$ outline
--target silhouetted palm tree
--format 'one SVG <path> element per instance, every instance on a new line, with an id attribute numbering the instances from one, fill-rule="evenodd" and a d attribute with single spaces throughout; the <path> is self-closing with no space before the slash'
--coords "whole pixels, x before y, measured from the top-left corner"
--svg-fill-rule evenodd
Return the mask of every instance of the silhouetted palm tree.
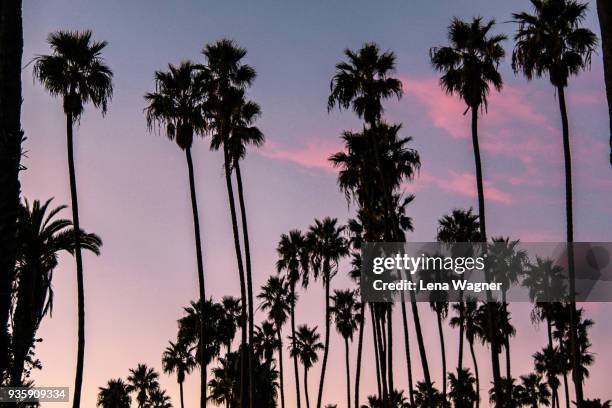
<path id="1" fill-rule="evenodd" d="M 108 44 L 104 41 L 92 41 L 92 31 L 75 32 L 57 31 L 49 35 L 47 40 L 52 50 L 52 54 L 36 56 L 33 74 L 52 95 L 62 98 L 63 108 L 66 118 L 68 163 L 74 231 L 80 231 L 80 227 L 73 145 L 73 125 L 80 120 L 84 110 L 84 106 L 88 103 L 101 110 L 104 115 L 113 93 L 112 79 L 113 73 L 102 58 L 102 51 Z M 74 233 L 77 272 L 78 310 L 78 339 L 76 373 L 73 394 L 73 408 L 80 407 L 81 388 L 84 362 L 85 328 L 83 266 L 82 264 L 80 238 L 79 234 Z"/>
<path id="2" fill-rule="evenodd" d="M 271 276 L 265 285 L 261 287 L 261 292 L 257 297 L 262 300 L 259 307 L 264 311 L 267 311 L 267 318 L 274 323 L 278 344 L 278 359 L 280 371 L 280 381 L 281 407 L 285 408 L 284 387 L 283 356 L 282 355 L 283 346 L 282 339 L 282 327 L 286 322 L 291 309 L 290 304 L 290 295 L 288 286 L 284 277 Z"/>
<path id="3" fill-rule="evenodd" d="M 308 371 L 318 360 L 318 352 L 324 348 L 324 345 L 319 341 L 320 336 L 316 331 L 318 327 L 310 328 L 306 325 L 302 325 L 297 328 L 296 335 L 292 339 L 292 344 L 290 350 L 291 357 L 297 356 L 300 360 L 304 368 L 304 390 L 307 408 L 310 408 L 308 392 Z"/>
<path id="4" fill-rule="evenodd" d="M 527 406 L 533 408 L 537 408 L 541 405 L 548 406 L 550 405 L 550 399 L 551 395 L 546 384 L 542 382 L 542 377 L 534 373 L 520 376 L 521 384 L 516 387 L 517 391 L 518 402 L 523 406 Z"/>
<path id="5" fill-rule="evenodd" d="M 189 306 L 184 307 L 185 315 L 178 320 L 178 328 L 177 341 L 185 344 L 186 346 L 195 350 L 195 359 L 199 366 L 203 362 L 204 366 L 210 364 L 213 359 L 219 356 L 222 343 L 225 339 L 224 335 L 219 336 L 219 322 L 223 319 L 224 311 L 222 306 L 210 300 L 204 301 L 203 313 L 200 313 L 201 309 L 200 304 L 192 301 Z M 200 341 L 201 323 L 205 324 L 203 330 L 206 334 L 205 341 Z M 201 318 L 203 315 L 203 322 Z"/>
<path id="6" fill-rule="evenodd" d="M 284 272 L 289 288 L 289 295 L 288 300 L 290 307 L 291 329 L 291 334 L 290 338 L 295 338 L 295 306 L 297 301 L 296 286 L 301 282 L 304 288 L 308 287 L 309 279 L 308 273 L 309 267 L 309 254 L 306 239 L 300 230 L 292 230 L 287 234 L 282 234 L 277 247 L 277 251 L 279 258 L 276 264 L 277 271 L 280 273 Z M 297 408 L 301 408 L 301 400 L 299 380 L 298 361 L 298 355 L 293 355 Z"/>
<path id="7" fill-rule="evenodd" d="M 146 408 L 151 394 L 151 392 L 159 387 L 158 379 L 159 375 L 153 368 L 141 363 L 134 369 L 129 370 L 130 374 L 127 378 L 127 380 L 130 385 L 130 390 L 136 392 L 136 399 L 139 408 Z"/>
<path id="8" fill-rule="evenodd" d="M 29 355 L 33 348 L 36 340 L 36 333 L 44 316 L 52 314 L 54 295 L 52 285 L 53 273 L 58 264 L 58 257 L 62 250 L 74 254 L 74 231 L 70 220 L 56 218 L 66 205 L 49 209 L 52 198 L 42 204 L 37 199 L 30 205 L 26 199 L 20 209 L 18 220 L 16 241 L 18 246 L 17 261 L 15 266 L 16 278 L 15 308 L 12 314 L 12 351 L 13 359 L 10 375 L 10 384 L 14 387 L 21 386 L 25 363 L 30 360 Z M 98 236 L 81 231 L 79 241 L 81 248 L 99 255 L 102 242 Z"/>
<path id="9" fill-rule="evenodd" d="M 244 103 L 244 89 L 252 84 L 257 74 L 253 68 L 242 61 L 247 53 L 246 49 L 240 47 L 232 41 L 227 39 L 222 39 L 214 43 L 207 44 L 202 52 L 206 60 L 205 71 L 208 77 L 206 86 L 208 98 L 206 109 L 207 114 L 211 123 L 212 140 L 221 140 L 216 144 L 211 144 L 211 149 L 222 147 L 224 156 L 224 167 L 232 225 L 241 289 L 241 297 L 243 308 L 243 315 L 249 317 L 243 322 L 242 335 L 242 352 L 248 352 L 248 365 L 249 400 L 252 406 L 254 399 L 252 341 L 254 332 L 253 311 L 253 301 L 250 264 L 250 253 L 245 252 L 246 264 L 246 280 L 240 241 L 238 223 L 231 177 L 231 173 L 236 160 L 236 146 L 242 143 L 231 143 L 236 114 Z M 241 370 L 243 377 L 247 371 Z M 241 358 L 241 364 L 247 359 Z M 244 232 L 247 225 L 242 225 Z M 244 241 L 245 248 L 249 242 Z M 243 211 L 243 221 L 246 216 Z M 248 334 L 246 324 L 248 320 Z"/>
<path id="10" fill-rule="evenodd" d="M 155 92 L 145 94 L 145 99 L 149 105 L 145 109 L 148 128 L 152 130 L 153 126 L 163 127 L 169 140 L 175 141 L 180 148 L 185 151 L 187 163 L 195 240 L 199 296 L 201 301 L 205 299 L 205 287 L 202 248 L 195 181 L 191 151 L 194 135 L 202 134 L 205 128 L 204 118 L 202 114 L 202 105 L 203 91 L 198 72 L 193 64 L 189 62 L 184 62 L 177 66 L 169 65 L 167 72 L 161 71 L 155 71 Z M 202 368 L 200 377 L 201 407 L 203 408 L 206 400 L 206 364 L 200 363 Z M 205 333 L 201 331 L 198 336 L 204 339 Z M 198 326 L 203 329 L 204 325 Z"/>
<path id="11" fill-rule="evenodd" d="M 538 352 L 533 355 L 534 361 L 534 366 L 536 373 L 546 377 L 547 385 L 552 389 L 552 407 L 559 407 L 558 389 L 560 385 L 558 377 L 562 373 L 564 365 L 563 357 L 558 348 L 547 346 L 542 351 Z"/>
<path id="12" fill-rule="evenodd" d="M 516 43 L 512 58 L 512 65 L 515 72 L 522 72 L 528 80 L 546 75 L 557 92 L 562 123 L 565 171 L 566 207 L 566 219 L 568 250 L 569 280 L 571 304 L 570 310 L 572 363 L 577 405 L 581 406 L 584 399 L 582 385 L 582 379 L 579 375 L 578 364 L 575 294 L 573 243 L 572 171 L 569 126 L 565 96 L 565 91 L 570 76 L 576 75 L 588 67 L 597 43 L 597 37 L 589 29 L 581 27 L 589 5 L 573 0 L 532 0 L 533 14 L 526 12 L 514 13 L 513 16 L 519 26 L 515 36 Z"/>
<path id="13" fill-rule="evenodd" d="M 476 402 L 477 402 L 478 396 L 475 386 L 476 381 L 468 369 L 458 368 L 457 375 L 454 373 L 449 373 L 448 378 L 450 389 L 448 395 L 455 408 L 473 408 Z"/>
<path id="14" fill-rule="evenodd" d="M 449 94 L 456 94 L 465 102 L 467 109 L 471 111 L 472 140 L 475 162 L 476 177 L 478 196 L 478 210 L 481 234 L 481 242 L 487 242 L 485 208 L 485 196 L 478 133 L 478 112 L 487 109 L 487 99 L 492 85 L 499 92 L 504 84 L 497 66 L 506 54 L 500 43 L 507 38 L 503 35 L 491 35 L 490 33 L 495 23 L 494 19 L 484 23 L 482 18 L 478 17 L 469 22 L 465 22 L 454 17 L 448 30 L 449 46 L 435 47 L 430 50 L 431 61 L 434 68 L 444 74 L 440 79 L 440 86 Z M 491 352 L 492 365 L 495 388 L 499 387 L 501 377 L 497 352 L 497 345 L 492 345 Z M 494 322 L 489 316 L 489 326 L 495 331 Z M 487 290 L 487 300 L 490 301 L 491 294 Z M 498 389 L 497 396 L 501 395 Z M 499 406 L 502 401 L 497 401 Z"/>
<path id="15" fill-rule="evenodd" d="M 329 349 L 330 325 L 331 312 L 330 307 L 330 290 L 331 280 L 337 272 L 338 264 L 340 259 L 348 255 L 348 244 L 343 235 L 345 228 L 344 226 L 338 226 L 338 220 L 327 217 L 322 220 L 315 219 L 313 224 L 310 228 L 307 236 L 308 246 L 310 253 L 310 261 L 315 279 L 321 279 L 325 289 L 325 343 L 317 402 L 317 408 L 321 407 L 327 360 Z"/>
<path id="16" fill-rule="evenodd" d="M 130 385 L 125 383 L 121 378 L 109 380 L 106 387 L 99 387 L 99 391 L 96 406 L 99 406 L 103 408 L 130 408 L 131 404 L 130 389 Z"/>
<path id="17" fill-rule="evenodd" d="M 604 75 L 609 112 L 610 126 L 610 163 L 612 166 L 612 5 L 609 1 L 603 0 L 597 0 L 597 9 L 601 33 L 604 71 Z"/>
<path id="18" fill-rule="evenodd" d="M 351 290 L 336 290 L 331 298 L 333 302 L 330 311 L 333 317 L 335 323 L 336 329 L 343 339 L 345 344 L 346 388 L 347 386 L 347 408 L 350 408 L 351 404 L 350 377 L 349 348 L 349 339 L 352 343 L 353 336 L 361 317 L 360 313 L 361 307 L 357 299 L 355 291 Z"/>
<path id="19" fill-rule="evenodd" d="M 515 384 L 515 379 L 511 378 L 501 377 L 501 385 L 500 389 L 502 394 L 501 395 L 497 395 L 495 387 L 491 387 L 489 391 L 489 402 L 492 404 L 499 400 L 503 401 L 503 407 L 512 408 L 519 408 L 520 406 L 518 390 L 517 386 Z"/>
<path id="20" fill-rule="evenodd" d="M 585 399 L 583 407 L 588 408 L 610 408 L 612 405 L 612 401 L 608 400 L 603 402 L 599 399 Z"/>
<path id="21" fill-rule="evenodd" d="M 184 408 L 184 398 L 183 385 L 186 375 L 190 373 L 196 366 L 196 362 L 191 350 L 184 342 L 178 341 L 176 343 L 170 342 L 168 347 L 165 350 L 162 356 L 162 367 L 164 372 L 169 374 L 176 373 L 180 394 L 180 400 L 181 408 Z"/>
<path id="22" fill-rule="evenodd" d="M 276 329 L 273 323 L 269 321 L 265 321 L 255 328 L 253 348 L 255 356 L 262 361 L 271 365 L 274 361 L 274 352 L 277 351 L 281 344 L 278 339 Z"/>
<path id="23" fill-rule="evenodd" d="M 237 328 L 242 326 L 241 322 L 242 320 L 242 312 L 240 299 L 230 296 L 224 296 L 221 301 L 222 311 L 222 316 L 218 323 L 218 336 L 220 343 L 227 347 L 227 353 L 231 352 L 231 346 L 236 334 Z"/>
<path id="24" fill-rule="evenodd" d="M 149 407 L 154 408 L 172 408 L 171 399 L 166 393 L 166 391 L 159 388 L 155 388 L 150 392 L 149 401 Z"/>
<path id="25" fill-rule="evenodd" d="M 238 360 L 232 357 L 236 354 L 227 352 L 226 357 L 220 357 L 218 360 L 218 366 L 213 368 L 211 372 L 212 376 L 208 384 L 210 391 L 208 399 L 217 405 L 225 404 L 226 408 L 231 408 L 235 398 L 234 393 L 235 385 L 239 378 L 239 369 L 232 367 Z"/>

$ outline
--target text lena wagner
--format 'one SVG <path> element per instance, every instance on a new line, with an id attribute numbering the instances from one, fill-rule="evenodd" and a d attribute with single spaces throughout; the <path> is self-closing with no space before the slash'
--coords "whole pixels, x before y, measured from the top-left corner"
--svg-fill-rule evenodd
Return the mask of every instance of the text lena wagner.
<path id="1" fill-rule="evenodd" d="M 407 280 L 401 280 L 390 282 L 384 282 L 381 280 L 375 280 L 373 283 L 374 290 L 379 291 L 446 291 L 451 290 L 451 283 L 454 290 L 459 291 L 458 290 L 478 293 L 484 291 L 501 291 L 502 283 L 495 282 L 491 283 L 481 282 L 470 282 L 466 280 L 453 280 L 450 284 L 446 282 L 426 282 L 422 281 L 414 282 Z"/>

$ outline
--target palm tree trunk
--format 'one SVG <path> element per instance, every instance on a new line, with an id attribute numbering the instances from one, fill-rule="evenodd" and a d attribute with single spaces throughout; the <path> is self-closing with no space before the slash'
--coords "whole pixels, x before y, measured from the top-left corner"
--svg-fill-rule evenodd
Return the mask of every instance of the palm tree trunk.
<path id="1" fill-rule="evenodd" d="M 390 394 L 394 391 L 393 370 L 393 335 L 392 308 L 392 304 L 388 304 L 388 315 L 387 322 L 388 330 L 387 334 L 388 338 L 387 355 L 387 363 L 389 392 Z"/>
<path id="2" fill-rule="evenodd" d="M 474 369 L 475 374 L 476 386 L 477 399 L 476 403 L 476 407 L 478 408 L 480 404 L 480 380 L 478 366 L 475 353 L 474 350 L 474 346 L 473 341 L 468 341 L 469 343 L 470 352 Z"/>
<path id="3" fill-rule="evenodd" d="M 362 303 L 360 307 L 360 314 L 361 318 L 360 322 L 358 339 L 357 360 L 356 364 L 355 385 L 355 396 L 354 400 L 355 404 L 355 408 L 359 408 L 359 389 L 360 385 L 361 363 L 362 357 L 363 339 L 365 324 L 365 303 Z"/>
<path id="4" fill-rule="evenodd" d="M 407 312 L 404 300 L 404 296 L 403 292 L 400 292 L 402 297 L 401 302 L 403 325 L 405 350 L 406 360 L 408 379 L 409 391 L 409 395 L 410 405 L 414 408 L 414 392 L 411 362 L 409 335 L 407 317 Z"/>
<path id="5" fill-rule="evenodd" d="M 433 389 L 427 359 L 426 350 L 424 345 L 424 341 L 421 328 L 419 313 L 417 304 L 414 293 L 413 291 L 410 292 L 412 312 L 414 323 L 415 330 L 419 351 L 423 372 L 424 379 L 428 390 L 429 398 L 429 404 L 433 407 Z"/>
<path id="6" fill-rule="evenodd" d="M 181 382 L 179 382 L 180 400 L 181 408 L 184 408 L 184 396 L 183 383 Z"/>
<path id="7" fill-rule="evenodd" d="M 485 207 L 484 190 L 482 168 L 478 136 L 478 106 L 471 106 L 472 121 L 471 126 L 473 147 L 475 162 L 479 213 L 481 236 L 481 240 L 486 246 L 487 240 Z M 501 376 L 499 358 L 499 347 L 493 334 L 496 331 L 494 326 L 496 323 L 493 318 L 491 308 L 487 308 L 487 325 L 492 343 L 490 347 L 496 404 L 496 406 L 503 406 L 501 384 Z M 491 292 L 487 290 L 486 294 L 489 305 L 492 300 Z M 487 275 L 485 280 L 490 281 Z"/>
<path id="8" fill-rule="evenodd" d="M 322 362 L 321 373 L 318 392 L 317 403 L 317 408 L 321 408 L 327 361 L 328 357 L 329 349 L 330 327 L 330 278 L 329 264 L 327 260 L 325 260 L 324 270 L 325 288 L 325 334 L 324 353 Z"/>
<path id="9" fill-rule="evenodd" d="M 74 241 L 75 245 L 74 252 L 77 269 L 76 273 L 77 277 L 78 305 L 78 333 L 77 356 L 75 382 L 73 394 L 73 408 L 79 408 L 83 375 L 84 361 L 85 333 L 84 287 L 83 276 L 83 269 L 80 240 L 80 228 L 76 179 L 74 162 L 73 139 L 73 119 L 72 114 L 66 114 L 67 126 L 67 144 L 69 173 L 74 234 Z"/>
<path id="10" fill-rule="evenodd" d="M 609 0 L 597 0 L 597 8 L 600 26 L 602 43 L 603 55 L 604 75 L 606 87 L 606 92 L 608 104 L 610 121 L 610 163 L 612 166 L 612 5 Z"/>
<path id="11" fill-rule="evenodd" d="M 240 350 L 241 356 L 240 363 L 241 379 L 240 396 L 241 406 L 246 406 L 244 403 L 244 386 L 247 382 L 245 366 L 247 359 L 247 344 L 247 303 L 248 303 L 246 291 L 245 278 L 239 234 L 232 182 L 231 179 L 231 171 L 230 164 L 231 160 L 226 142 L 223 146 L 224 156 L 224 161 L 226 184 L 230 209 L 235 249 L 238 267 L 240 284 L 242 316 L 241 323 L 241 345 Z M 227 141 L 227 136 L 223 139 Z"/>
<path id="12" fill-rule="evenodd" d="M 563 374 L 564 385 L 565 401 L 566 408 L 570 408 L 570 400 L 568 382 L 567 374 L 565 371 Z"/>
<path id="13" fill-rule="evenodd" d="M 309 408 L 310 408 L 308 390 L 308 379 L 307 372 L 308 374 L 308 370 L 305 366 L 304 371 L 304 388 L 306 403 L 306 407 Z"/>
<path id="14" fill-rule="evenodd" d="M 19 174 L 20 168 L 22 134 L 20 119 L 22 98 L 21 89 L 21 71 L 23 47 L 22 0 L 0 2 L 0 379 L 9 369 L 9 336 L 8 325 L 11 306 L 11 297 L 17 246 L 15 238 L 20 192 Z"/>
<path id="15" fill-rule="evenodd" d="M 293 357 L 294 367 L 294 375 L 296 388 L 296 392 L 297 408 L 301 408 L 301 399 L 299 379 L 298 362 L 298 357 L 296 353 Z M 290 291 L 291 289 L 291 312 L 290 310 L 291 318 L 291 325 L 292 339 L 295 339 L 295 285 L 292 281 Z"/>
<path id="16" fill-rule="evenodd" d="M 245 203 L 244 199 L 242 179 L 238 160 L 235 161 L 235 169 L 241 218 L 245 256 L 248 305 L 248 315 L 249 319 L 248 324 L 249 361 L 249 389 L 250 401 L 254 401 L 254 373 L 253 350 L 254 323 L 253 300 L 252 273 L 248 228 Z M 250 407 L 253 408 L 253 402 L 250 402 Z"/>
<path id="17" fill-rule="evenodd" d="M 463 360 L 464 338 L 464 309 L 465 305 L 463 301 L 463 295 L 461 290 L 459 296 L 460 297 L 459 308 L 459 318 L 460 322 L 459 329 L 459 339 L 458 362 L 458 369 L 461 369 L 463 366 Z"/>
<path id="18" fill-rule="evenodd" d="M 438 328 L 440 344 L 441 351 L 442 365 L 442 390 L 443 400 L 446 401 L 446 374 L 447 370 L 446 365 L 446 357 L 444 335 L 442 325 L 442 320 L 441 313 L 436 306 L 436 311 Z"/>
<path id="19" fill-rule="evenodd" d="M 203 350 L 206 344 L 205 339 L 204 316 L 205 290 L 202 246 L 200 232 L 197 197 L 195 187 L 193 164 L 191 153 L 191 148 L 185 149 L 187 161 L 191 202 L 192 206 L 194 234 L 196 249 L 196 255 L 198 275 L 199 304 L 201 309 L 199 312 L 200 323 L 199 332 L 200 343 Z M 203 408 L 206 406 L 207 396 L 207 366 L 205 362 L 204 352 L 200 352 L 200 407 Z"/>
<path id="20" fill-rule="evenodd" d="M 277 324 L 277 336 L 279 343 L 278 353 L 279 355 L 280 380 L 281 407 L 281 408 L 285 408 L 284 384 L 284 380 L 283 359 L 283 353 L 282 355 L 283 345 L 281 331 L 281 327 Z"/>
<path id="21" fill-rule="evenodd" d="M 376 317 L 374 311 L 374 305 L 370 302 L 370 311 L 372 323 L 372 332 L 373 345 L 375 354 L 376 376 L 377 380 L 377 384 L 378 398 L 382 400 L 382 389 L 381 378 L 380 361 L 380 357 L 378 351 L 378 337 L 376 329 Z"/>
<path id="22" fill-rule="evenodd" d="M 347 408 L 350 408 L 351 404 L 350 378 L 350 373 L 349 352 L 349 345 L 348 338 L 344 337 L 345 347 L 345 357 L 346 375 L 347 397 Z"/>
<path id="23" fill-rule="evenodd" d="M 562 121 L 563 135 L 563 142 L 565 173 L 566 205 L 566 220 L 568 251 L 569 286 L 570 296 L 570 336 L 572 363 L 572 375 L 575 387 L 575 394 L 577 406 L 582 407 L 584 399 L 583 395 L 582 378 L 582 373 L 579 363 L 579 354 L 577 340 L 577 317 L 575 297 L 575 281 L 574 260 L 573 237 L 573 217 L 572 176 L 571 153 L 569 137 L 569 128 L 564 89 L 563 87 L 558 87 L 558 97 Z"/>
<path id="24" fill-rule="evenodd" d="M 376 318 L 375 323 L 377 336 L 376 337 L 377 341 L 378 353 L 380 362 L 380 366 L 382 391 L 382 396 L 383 406 L 387 408 L 388 400 L 388 388 L 387 377 L 386 358 L 384 342 L 385 336 L 383 332 L 381 319 L 380 312 L 375 311 L 375 316 Z"/>
<path id="25" fill-rule="evenodd" d="M 33 279 L 36 271 L 28 269 L 23 271 L 20 275 L 17 298 L 12 327 L 12 341 L 13 363 L 10 372 L 10 387 L 17 387 L 22 385 L 21 381 L 25 363 L 28 353 L 34 342 L 35 334 L 35 329 L 33 320 L 35 304 L 35 300 L 33 299 L 34 285 Z"/>

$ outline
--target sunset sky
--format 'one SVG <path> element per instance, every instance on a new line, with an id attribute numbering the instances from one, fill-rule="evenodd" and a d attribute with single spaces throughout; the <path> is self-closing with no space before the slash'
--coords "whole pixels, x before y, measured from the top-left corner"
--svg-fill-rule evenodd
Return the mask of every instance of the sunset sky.
<path id="1" fill-rule="evenodd" d="M 24 66 L 37 54 L 48 53 L 47 33 L 59 29 L 93 29 L 94 38 L 110 42 L 103 55 L 115 73 L 115 95 L 105 118 L 88 105 L 76 133 L 77 177 L 82 228 L 100 235 L 104 242 L 101 257 L 85 255 L 86 347 L 82 407 L 94 407 L 98 388 L 112 378 L 128 376 L 128 369 L 143 361 L 161 371 L 161 352 L 176 337 L 176 320 L 182 316 L 182 307 L 197 297 L 197 279 L 185 154 L 172 142 L 146 130 L 143 94 L 153 89 L 153 72 L 186 59 L 203 62 L 200 52 L 205 44 L 227 36 L 249 50 L 245 61 L 255 67 L 259 75 L 248 95 L 262 106 L 263 115 L 258 124 L 268 140 L 260 151 L 251 151 L 243 166 L 256 289 L 275 271 L 276 247 L 280 234 L 294 228 L 306 229 L 315 217 L 334 216 L 343 222 L 353 213 L 336 184 L 336 173 L 326 158 L 342 148 L 338 135 L 345 129 L 360 130 L 360 123 L 352 112 L 326 111 L 329 82 L 345 48 L 357 48 L 369 40 L 397 54 L 397 75 L 404 83 L 404 98 L 386 103 L 386 120 L 403 123 L 403 134 L 413 136 L 412 147 L 421 152 L 422 168 L 418 179 L 404 188 L 417 196 L 409 211 L 416 227 L 410 241 L 433 241 L 439 217 L 455 208 L 476 206 L 473 155 L 465 107 L 459 100 L 441 93 L 427 55 L 431 46 L 446 44 L 446 28 L 452 16 L 496 18 L 498 32 L 514 33 L 511 13 L 529 8 L 527 0 L 349 1 L 165 1 L 161 0 L 53 1 L 24 1 Z M 500 68 L 506 82 L 503 93 L 492 95 L 480 128 L 487 203 L 487 226 L 491 236 L 506 235 L 526 241 L 559 241 L 564 239 L 563 161 L 558 106 L 554 90 L 546 78 L 530 83 L 512 73 L 508 57 Z M 612 173 L 608 161 L 608 122 L 600 54 L 594 55 L 591 70 L 572 80 L 567 91 L 574 162 L 575 234 L 576 241 L 612 241 Z M 33 80 L 30 64 L 23 71 L 23 126 L 26 138 L 22 191 L 29 200 L 53 198 L 56 205 L 70 203 L 62 103 L 53 99 Z M 239 292 L 221 154 L 208 152 L 208 140 L 196 140 L 193 151 L 203 239 L 207 294 L 216 298 Z M 38 334 L 45 340 L 35 349 L 45 368 L 33 375 L 38 386 L 73 386 L 77 331 L 75 266 L 72 258 L 64 257 L 54 276 L 55 302 L 52 319 L 45 320 Z M 588 316 L 597 322 L 592 331 L 596 361 L 586 387 L 586 396 L 612 400 L 610 381 L 612 327 L 608 323 L 612 305 L 588 305 Z M 530 325 L 528 304 L 512 304 L 511 309 L 518 334 L 512 341 L 514 376 L 529 372 L 532 354 L 545 344 L 545 332 Z M 342 342 L 333 333 L 324 402 L 345 405 L 345 385 Z M 296 322 L 324 327 L 324 302 L 319 283 L 299 299 Z M 420 305 L 433 379 L 440 384 L 438 337 L 433 315 L 426 304 Z M 366 331 L 362 399 L 376 390 L 371 341 Z M 396 336 L 396 384 L 407 389 L 402 337 Z M 186 382 L 186 406 L 194 406 L 199 397 L 196 374 Z M 488 352 L 478 345 L 482 382 L 488 391 Z M 162 375 L 161 382 L 178 406 L 176 378 Z M 294 407 L 293 375 L 285 370 L 287 408 Z M 448 360 L 456 361 L 456 334 L 447 328 Z M 600 36 L 593 2 L 586 24 Z M 348 287 L 344 265 L 331 287 Z M 311 374 L 311 401 L 316 398 L 319 365 Z M 414 369 L 420 378 L 417 349 L 413 351 Z M 510 54 L 513 41 L 506 41 L 505 48 Z"/>

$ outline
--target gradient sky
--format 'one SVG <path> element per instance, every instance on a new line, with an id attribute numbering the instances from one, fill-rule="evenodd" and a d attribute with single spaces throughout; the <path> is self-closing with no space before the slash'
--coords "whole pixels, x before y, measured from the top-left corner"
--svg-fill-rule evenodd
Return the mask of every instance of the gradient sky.
<path id="1" fill-rule="evenodd" d="M 326 158 L 341 148 L 338 136 L 343 129 L 359 129 L 360 125 L 351 112 L 325 111 L 330 80 L 344 49 L 372 40 L 397 53 L 398 75 L 404 82 L 405 98 L 385 104 L 388 121 L 402 122 L 404 134 L 413 136 L 423 164 L 419 179 L 405 188 L 417 196 L 410 209 L 416 226 L 411 241 L 433 240 L 438 218 L 454 208 L 476 206 L 469 123 L 460 101 L 442 94 L 428 60 L 428 47 L 445 44 L 446 27 L 452 16 L 496 18 L 498 31 L 512 33 L 511 12 L 528 8 L 528 1 L 453 0 L 421 2 L 393 1 L 174 1 L 31 1 L 24 2 L 24 65 L 35 55 L 49 52 L 44 38 L 56 29 L 93 29 L 95 38 L 110 42 L 104 54 L 115 73 L 115 96 L 105 118 L 88 106 L 76 133 L 77 176 L 83 228 L 100 234 L 105 243 L 101 257 L 85 256 L 86 350 L 82 406 L 93 407 L 98 389 L 110 378 L 127 377 L 128 369 L 143 361 L 161 370 L 160 356 L 168 341 L 174 339 L 181 308 L 198 294 L 186 165 L 183 153 L 164 137 L 147 132 L 143 111 L 143 94 L 153 88 L 153 71 L 185 59 L 200 61 L 203 44 L 228 36 L 250 51 L 246 59 L 259 73 L 250 95 L 264 111 L 259 125 L 268 138 L 265 146 L 249 156 L 243 164 L 256 289 L 274 272 L 275 250 L 280 234 L 296 227 L 306 229 L 315 217 L 333 216 L 345 221 L 351 214 Z M 546 79 L 530 83 L 514 76 L 506 60 L 500 69 L 507 83 L 501 95 L 491 95 L 488 114 L 480 122 L 490 235 L 507 235 L 527 241 L 555 241 L 564 239 L 563 169 L 559 111 L 554 91 Z M 612 241 L 612 173 L 607 162 L 607 117 L 600 55 L 594 55 L 592 70 L 572 80 L 567 92 L 573 145 L 576 241 Z M 31 200 L 55 197 L 55 205 L 69 203 L 64 120 L 60 104 L 33 82 L 30 65 L 24 69 L 23 127 L 26 135 L 22 193 Z M 216 297 L 239 293 L 229 214 L 220 154 L 208 152 L 206 141 L 196 141 L 193 151 L 202 226 L 207 294 Z M 73 260 L 65 256 L 53 279 L 56 294 L 53 318 L 45 320 L 39 333 L 45 340 L 36 347 L 45 369 L 34 374 L 37 385 L 72 386 L 76 351 L 76 286 Z M 612 328 L 606 324 L 612 305 L 589 305 L 589 316 L 598 322 L 592 331 L 596 364 L 585 390 L 588 396 L 612 399 L 609 378 L 612 355 L 605 347 L 612 337 Z M 530 370 L 532 353 L 545 343 L 544 331 L 530 326 L 527 305 L 511 305 L 518 336 L 511 342 L 515 377 Z M 324 402 L 345 404 L 342 343 L 334 333 Z M 297 308 L 297 322 L 323 326 L 323 293 L 317 285 L 301 298 Z M 440 383 L 438 340 L 433 315 L 421 304 L 428 355 L 436 383 Z M 375 392 L 371 341 L 366 337 L 362 396 Z M 396 384 L 406 387 L 402 340 L 397 337 Z M 186 405 L 195 406 L 198 396 L 196 375 L 186 381 Z M 173 377 L 162 375 L 161 382 L 178 405 L 178 388 Z M 447 329 L 448 361 L 456 361 L 456 334 Z M 288 369 L 285 379 L 288 408 L 294 406 L 293 377 Z M 488 384 L 487 353 L 478 345 L 483 384 Z M 586 23 L 599 35 L 593 3 Z M 335 289 L 350 285 L 342 271 L 332 284 Z M 311 376 L 311 400 L 316 399 L 317 366 Z M 414 352 L 415 370 L 419 377 L 418 358 Z"/>

